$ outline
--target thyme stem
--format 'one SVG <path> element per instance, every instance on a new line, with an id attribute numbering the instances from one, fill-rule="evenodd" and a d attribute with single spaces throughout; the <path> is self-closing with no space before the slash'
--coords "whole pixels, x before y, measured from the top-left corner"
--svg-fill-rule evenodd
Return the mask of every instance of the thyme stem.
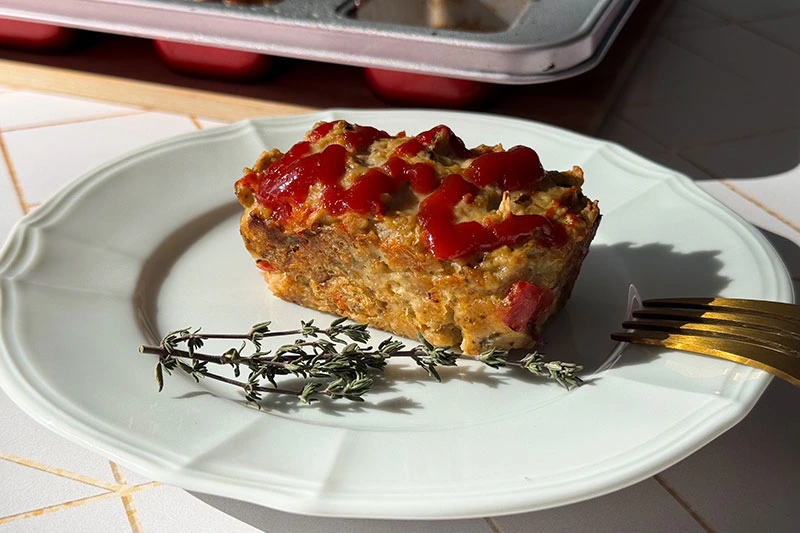
<path id="1" fill-rule="evenodd" d="M 244 389 L 248 388 L 248 383 L 223 376 L 215 374 L 209 372 L 209 373 L 204 374 L 205 377 L 239 387 Z M 299 396 L 300 392 L 293 390 L 276 388 L 272 387 L 258 386 L 253 388 L 259 392 L 263 392 L 283 394 Z"/>
<path id="2" fill-rule="evenodd" d="M 145 354 L 157 355 L 165 357 L 170 355 L 174 357 L 193 359 L 194 360 L 222 365 L 231 363 L 231 360 L 223 355 L 221 356 L 211 355 L 195 352 L 189 352 L 185 350 L 176 349 L 172 349 L 171 352 L 162 346 L 150 346 L 144 345 L 139 348 L 140 353 Z M 235 359 L 239 363 L 255 363 L 267 365 L 286 366 L 286 362 L 277 361 L 259 356 L 242 356 Z M 302 355 L 285 355 L 286 359 L 294 359 L 303 357 Z"/>
<path id="3" fill-rule="evenodd" d="M 248 334 L 203 333 L 187 328 L 168 333 L 157 346 L 142 345 L 139 349 L 140 353 L 158 356 L 155 375 L 160 391 L 163 387 L 163 374 L 178 369 L 198 380 L 205 377 L 241 388 L 247 400 L 260 406 L 261 393 L 275 393 L 297 396 L 304 404 L 316 401 L 319 396 L 363 402 L 363 395 L 374 385 L 369 373 L 382 371 L 391 357 L 409 357 L 437 381 L 442 381 L 437 369 L 441 366 L 456 366 L 457 360 L 463 358 L 474 359 L 494 369 L 507 366 L 524 369 L 536 375 L 553 379 L 569 390 L 583 383 L 578 374 L 583 367 L 570 363 L 545 360 L 535 351 L 518 361 L 507 361 L 508 352 L 493 349 L 472 358 L 450 351 L 449 347 L 433 345 L 420 335 L 419 345 L 408 348 L 401 342 L 390 338 L 382 342 L 375 348 L 367 345 L 370 336 L 364 324 L 345 324 L 345 319 L 336 319 L 326 328 L 319 328 L 311 322 L 302 322 L 298 330 L 270 331 L 268 322 L 254 325 Z M 196 351 L 212 340 L 242 340 L 242 346 L 229 349 L 218 356 Z M 282 345 L 273 352 L 261 350 L 261 342 L 265 337 L 294 336 L 299 337 L 294 343 Z M 291 375 L 304 379 L 302 390 L 278 388 L 277 377 Z M 208 364 L 229 365 L 233 368 L 234 379 L 209 372 Z M 250 342 L 254 352 L 249 356 L 241 354 Z M 243 370 L 250 370 L 246 381 L 238 379 Z"/>
<path id="4" fill-rule="evenodd" d="M 245 334 L 244 333 L 222 334 L 218 333 L 208 334 L 203 334 L 202 337 L 206 339 L 217 339 L 248 340 L 254 337 L 254 332 L 251 331 Z M 260 337 L 265 338 L 283 336 L 301 335 L 303 331 L 295 329 L 297 330 L 273 331 L 260 334 Z M 195 334 L 189 334 L 174 339 L 179 342 L 184 342 L 195 336 Z"/>

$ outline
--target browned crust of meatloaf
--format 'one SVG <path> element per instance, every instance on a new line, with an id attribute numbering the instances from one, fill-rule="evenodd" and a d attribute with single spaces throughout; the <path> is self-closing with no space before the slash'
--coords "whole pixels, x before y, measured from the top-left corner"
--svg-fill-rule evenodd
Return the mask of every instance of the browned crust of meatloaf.
<path id="1" fill-rule="evenodd" d="M 287 229 L 286 225 L 272 220 L 270 211 L 256 202 L 251 191 L 238 189 L 237 194 L 245 208 L 240 228 L 246 246 L 256 261 L 262 261 L 272 269 L 264 274 L 272 293 L 284 300 L 346 317 L 404 337 L 415 338 L 419 332 L 434 344 L 460 347 L 464 353 L 475 354 L 490 348 L 531 348 L 537 343 L 542 324 L 566 304 L 600 220 L 597 204 L 586 199 L 580 192 L 583 172 L 577 167 L 565 173 L 548 173 L 549 187 L 557 189 L 561 210 L 558 215 L 565 224 L 570 238 L 564 247 L 545 247 L 532 241 L 512 247 L 506 246 L 467 259 L 437 260 L 426 246 L 414 209 L 370 217 L 349 213 L 336 217 L 318 215 L 313 224 Z M 524 331 L 514 331 L 503 320 L 508 308 L 507 294 L 512 285 L 524 281 L 553 291 L 554 304 Z M 266 153 L 253 170 L 264 170 L 276 156 Z"/>
<path id="2" fill-rule="evenodd" d="M 532 347 L 538 342 L 534 332 L 515 332 L 503 323 L 504 296 L 513 283 L 523 280 L 542 286 L 549 286 L 556 296 L 556 302 L 549 313 L 541 318 L 542 323 L 563 307 L 569 297 L 599 220 L 595 222 L 586 238 L 571 249 L 560 271 L 546 270 L 532 272 L 525 254 L 509 254 L 505 259 L 514 275 L 499 280 L 492 273 L 473 268 L 434 272 L 435 268 L 406 250 L 382 249 L 375 232 L 355 236 L 337 226 L 328 226 L 289 235 L 259 217 L 246 214 L 242 233 L 249 248 L 259 250 L 258 255 L 277 269 L 264 275 L 275 296 L 304 306 L 348 317 L 356 321 L 406 337 L 414 338 L 418 331 L 435 344 L 461 347 L 465 353 L 478 353 L 491 347 L 507 349 Z M 417 265 L 411 269 L 391 269 L 387 263 Z M 382 254 L 398 254 L 383 261 Z"/>

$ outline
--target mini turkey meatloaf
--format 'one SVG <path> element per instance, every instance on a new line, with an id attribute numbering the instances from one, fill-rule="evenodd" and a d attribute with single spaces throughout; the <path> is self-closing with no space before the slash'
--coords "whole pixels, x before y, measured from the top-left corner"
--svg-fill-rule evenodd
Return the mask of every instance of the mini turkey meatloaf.
<path id="1" fill-rule="evenodd" d="M 529 147 L 480 146 L 470 149 L 445 125 L 409 137 L 404 132 L 394 136 L 376 128 L 339 121 L 319 123 L 285 154 L 276 149 L 266 151 L 235 185 L 236 195 L 245 209 L 240 226 L 242 238 L 273 293 L 284 300 L 345 317 L 405 337 L 416 338 L 419 332 L 433 344 L 459 347 L 467 355 L 491 349 L 531 348 L 537 343 L 543 323 L 566 303 L 601 217 L 596 203 L 582 195 L 583 173 L 579 166 L 564 172 L 544 171 L 536 152 Z"/>

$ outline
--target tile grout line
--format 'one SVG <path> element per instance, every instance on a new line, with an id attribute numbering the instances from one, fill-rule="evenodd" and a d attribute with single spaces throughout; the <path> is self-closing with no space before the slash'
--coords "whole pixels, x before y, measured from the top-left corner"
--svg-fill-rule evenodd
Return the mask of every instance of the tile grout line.
<path id="1" fill-rule="evenodd" d="M 484 520 L 487 524 L 493 533 L 502 533 L 502 532 L 501 528 L 500 528 L 492 517 L 485 517 Z"/>
<path id="2" fill-rule="evenodd" d="M 677 151 L 693 148 L 709 148 L 733 142 L 745 141 L 757 138 L 762 138 L 767 136 L 774 135 L 800 130 L 800 123 L 787 126 L 783 126 L 765 130 L 761 132 L 745 134 L 716 140 L 697 143 L 693 143 L 689 146 L 673 149 Z"/>
<path id="3" fill-rule="evenodd" d="M 143 529 L 131 494 L 122 494 L 121 499 L 132 533 L 142 533 Z M 117 464 L 111 461 L 109 461 L 110 468 L 114 477 L 117 482 L 124 487 L 128 487 L 128 484 L 123 472 Z"/>
<path id="4" fill-rule="evenodd" d="M 708 167 L 701 163 L 696 162 L 686 154 L 682 152 L 678 151 L 669 152 L 679 159 L 695 167 L 699 170 L 705 173 L 709 177 L 714 180 L 719 181 L 725 180 L 724 178 L 719 176 L 716 171 Z M 693 179 L 694 182 L 698 180 Z"/>
<path id="5" fill-rule="evenodd" d="M 642 39 L 628 50 L 628 56 L 635 60 L 623 63 L 623 68 L 615 73 L 615 80 L 610 87 L 607 100 L 601 107 L 601 115 L 590 126 L 589 133 L 595 137 L 606 122 L 609 116 L 613 115 L 618 102 L 624 93 L 624 87 L 628 85 L 634 76 L 640 61 L 646 54 L 659 30 L 664 17 L 672 4 L 672 0 L 661 1 L 652 11 L 653 21 L 645 24 Z"/>
<path id="6" fill-rule="evenodd" d="M 719 63 L 698 53 L 685 45 L 675 40 L 670 34 L 666 36 L 662 36 L 665 40 L 689 54 L 719 68 L 728 74 L 744 82 L 749 81 L 748 78 L 732 70 L 727 66 Z M 726 27 L 741 27 L 737 24 L 733 24 Z"/>
<path id="7" fill-rule="evenodd" d="M 658 146 L 665 151 L 671 151 L 672 149 L 663 143 L 655 139 L 651 135 L 636 124 L 618 112 L 622 110 L 618 108 L 612 113 L 612 117 L 615 118 L 629 127 L 633 129 L 640 135 L 644 137 L 649 141 Z M 631 148 L 629 148 L 621 143 L 606 138 L 605 140 L 618 143 L 630 150 L 636 152 Z"/>
<path id="8" fill-rule="evenodd" d="M 23 191 L 10 156 L 8 148 L 3 136 L 3 132 L 0 130 L 0 152 L 4 160 L 11 180 L 17 196 L 18 201 L 23 212 L 23 214 L 29 214 L 30 208 L 25 199 Z"/>
<path id="9" fill-rule="evenodd" d="M 670 147 L 653 138 L 645 131 L 637 125 L 620 115 L 615 114 L 616 118 L 634 130 L 640 135 L 662 148 L 663 153 L 673 156 L 695 167 L 706 174 L 710 177 L 717 180 L 723 180 L 715 172 L 695 162 L 691 159 L 678 148 Z M 626 148 L 652 161 L 658 162 L 654 155 L 641 153 L 625 145 L 621 145 Z M 671 170 L 685 175 L 685 173 L 675 169 Z M 698 181 L 694 176 L 689 176 L 694 181 Z M 729 141 L 722 141 L 723 143 Z"/>
<path id="10" fill-rule="evenodd" d="M 686 500 L 662 478 L 661 474 L 655 474 L 653 478 L 702 528 L 709 533 L 714 533 L 714 530 Z"/>
<path id="11" fill-rule="evenodd" d="M 111 484 L 63 469 L 47 465 L 6 453 L 0 451 L 0 459 L 1 459 L 26 467 L 31 468 L 61 477 L 103 489 L 109 491 L 116 491 L 123 487 L 117 484 Z"/>
<path id="12" fill-rule="evenodd" d="M 76 507 L 103 500 L 115 496 L 115 492 L 106 492 L 104 493 L 88 497 L 41 508 L 17 514 L 0 517 L 0 526 L 17 521 L 40 516 L 44 514 L 55 512 L 63 509 Z"/>
<path id="13" fill-rule="evenodd" d="M 666 147 L 667 150 L 675 151 L 684 150 L 690 148 L 699 148 L 712 147 L 732 142 L 745 141 L 750 139 L 790 132 L 796 130 L 800 130 L 800 122 L 783 126 L 768 128 L 762 131 L 753 133 L 741 134 L 731 137 L 703 141 L 680 147 L 676 147 L 669 148 L 662 142 L 656 139 L 649 133 L 637 125 L 623 114 L 625 110 L 635 110 L 643 108 L 648 108 L 663 105 L 664 100 L 660 99 L 617 107 L 612 116 L 635 128 L 646 135 L 649 139 L 655 143 Z M 670 104 L 682 102 L 682 99 L 676 99 L 666 102 Z"/>
<path id="14" fill-rule="evenodd" d="M 745 31 L 750 33 L 758 37 L 766 40 L 772 44 L 780 47 L 797 55 L 800 55 L 798 51 L 785 44 L 778 41 L 768 35 L 755 30 L 748 25 L 760 22 L 764 22 L 763 20 L 761 21 L 752 21 L 744 23 L 739 26 L 741 28 Z M 773 19 L 765 19 L 768 20 L 775 20 Z"/>
<path id="15" fill-rule="evenodd" d="M 700 5 L 696 5 L 698 4 L 692 0 L 684 0 L 685 3 L 690 5 L 696 9 L 700 10 L 706 14 L 714 16 L 721 19 L 727 23 L 733 23 L 733 21 L 727 17 L 727 16 L 713 10 L 713 8 L 710 10 Z"/>
<path id="16" fill-rule="evenodd" d="M 57 87 L 52 87 L 49 83 L 47 87 L 43 87 L 37 84 L 30 85 L 29 83 L 16 83 L 5 80 L 3 87 L 9 93 L 18 92 L 49 96 L 59 96 L 70 99 L 97 102 L 110 105 L 129 107 L 132 111 L 151 112 L 161 110 L 151 105 L 140 105 L 133 103 L 120 102 L 118 99 L 103 97 L 94 93 L 92 94 L 71 92 L 68 90 L 61 90 Z M 89 74 L 86 71 L 81 74 Z"/>
<path id="17" fill-rule="evenodd" d="M 693 0 L 681 0 L 686 4 L 691 6 L 697 10 L 702 12 L 703 14 L 718 18 L 724 22 L 729 24 L 733 22 L 720 14 L 706 8 L 701 5 L 697 5 Z"/>
<path id="18" fill-rule="evenodd" d="M 55 512 L 64 509 L 73 508 L 103 500 L 123 494 L 130 494 L 151 488 L 161 486 L 156 482 L 150 482 L 126 488 L 116 491 L 110 491 L 95 495 L 83 498 L 28 511 L 21 513 L 0 517 L 0 526 L 16 521 L 40 516 L 44 514 Z"/>
<path id="19" fill-rule="evenodd" d="M 698 5 L 695 1 L 689 0 L 685 0 L 687 3 L 700 10 L 717 17 L 727 22 L 734 24 L 744 24 L 754 22 L 759 22 L 768 20 L 772 20 L 778 17 L 794 16 L 796 14 L 800 14 L 800 10 L 796 8 L 789 9 L 788 11 L 783 11 L 777 14 L 763 15 L 743 21 L 739 21 L 729 18 L 729 16 L 721 12 Z"/>
<path id="20" fill-rule="evenodd" d="M 741 135 L 697 143 L 693 143 L 689 146 L 681 147 L 671 147 L 656 139 L 648 132 L 626 117 L 621 113 L 622 109 L 617 108 L 612 114 L 613 118 L 617 119 L 633 129 L 638 133 L 667 152 L 682 156 L 684 150 L 695 148 L 711 148 L 733 142 L 746 141 L 771 135 L 776 135 L 796 131 L 800 131 L 800 124 L 779 127 L 771 129 L 758 133 L 745 134 Z M 644 107 L 656 105 L 652 103 L 638 105 L 632 107 Z M 610 139 L 603 139 L 613 142 L 617 142 Z M 690 163 L 697 164 L 692 161 L 687 159 Z"/>
<path id="21" fill-rule="evenodd" d="M 14 132 L 35 130 L 42 128 L 62 126 L 67 125 L 85 123 L 116 118 L 121 118 L 145 114 L 149 111 L 143 110 L 134 110 L 122 112 L 105 114 L 96 116 L 71 119 L 67 119 L 56 121 L 39 123 L 27 125 L 6 127 L 2 130 L 5 132 Z"/>
<path id="22" fill-rule="evenodd" d="M 652 143 L 660 147 L 662 152 L 676 157 L 695 167 L 717 181 L 723 181 L 727 179 L 720 175 L 715 171 L 696 161 L 683 151 L 687 148 L 679 148 L 669 147 L 654 138 L 647 132 L 634 123 L 622 116 L 615 113 L 613 117 L 622 122 Z M 798 126 L 789 126 L 791 127 L 780 128 L 761 134 L 755 134 L 736 137 L 723 140 L 703 143 L 692 145 L 691 148 L 699 148 L 712 147 L 738 141 L 746 141 L 750 139 L 760 138 L 767 135 L 772 135 L 799 130 Z M 640 152 L 621 143 L 610 139 L 604 138 L 605 141 L 614 142 L 635 153 L 650 160 L 654 160 L 652 155 Z M 774 216 L 785 222 L 780 216 L 774 213 L 770 212 Z M 758 205 L 769 212 L 768 209 L 754 201 Z M 745 196 L 744 194 L 736 190 L 740 195 Z M 683 173 L 683 172 L 673 169 L 677 172 Z M 693 178 L 693 182 L 698 180 Z"/>
<path id="23" fill-rule="evenodd" d="M 800 233 L 800 227 L 792 221 L 786 218 L 782 215 L 773 210 L 729 182 L 729 180 L 721 179 L 720 182 L 732 191 L 745 199 L 763 210 L 795 231 Z"/>
<path id="24" fill-rule="evenodd" d="M 677 41 L 670 35 L 661 35 L 661 37 L 677 47 L 692 55 L 705 61 L 723 70 L 729 74 L 744 81 L 749 81 L 751 80 L 732 70 L 727 66 L 713 60 L 700 54 L 683 44 Z M 734 22 L 725 27 L 735 27 L 765 40 L 773 45 L 778 46 L 797 55 L 797 52 L 760 34 L 745 27 L 744 24 L 747 24 L 758 21 L 749 21 L 747 22 Z"/>

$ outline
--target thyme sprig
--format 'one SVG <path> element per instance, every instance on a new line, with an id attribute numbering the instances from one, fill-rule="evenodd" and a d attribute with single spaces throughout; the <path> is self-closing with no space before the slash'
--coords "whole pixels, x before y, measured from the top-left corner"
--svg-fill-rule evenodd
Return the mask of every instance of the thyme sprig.
<path id="1" fill-rule="evenodd" d="M 370 374 L 382 372 L 391 357 L 409 357 L 431 377 L 442 382 L 437 367 L 456 366 L 459 359 L 468 358 L 444 346 L 435 346 L 419 334 L 419 345 L 408 348 L 404 343 L 392 338 L 384 340 L 375 348 L 367 344 L 370 338 L 366 325 L 350 323 L 344 318 L 335 319 L 326 329 L 316 326 L 313 321 L 301 322 L 300 329 L 272 331 L 270 322 L 257 323 L 247 333 L 231 334 L 201 333 L 201 329 L 186 328 L 168 332 L 157 346 L 140 346 L 140 353 L 158 355 L 155 373 L 159 391 L 164 388 L 164 375 L 179 370 L 191 376 L 197 381 L 205 377 L 242 388 L 247 401 L 259 405 L 264 393 L 294 395 L 303 403 L 312 403 L 322 397 L 360 401 L 375 383 Z M 580 365 L 557 361 L 546 361 L 535 350 L 519 360 L 509 360 L 507 351 L 492 349 L 472 358 L 494 369 L 505 367 L 518 367 L 535 375 L 553 379 L 569 390 L 583 383 L 577 374 L 583 369 Z M 241 346 L 230 348 L 218 356 L 198 352 L 210 340 L 241 340 Z M 263 349 L 262 341 L 269 337 L 297 337 L 294 342 L 282 345 L 273 351 Z M 299 390 L 278 387 L 277 377 L 289 375 L 306 380 Z M 232 366 L 234 378 L 212 373 L 209 364 Z M 245 354 L 249 344 L 251 351 Z"/>

